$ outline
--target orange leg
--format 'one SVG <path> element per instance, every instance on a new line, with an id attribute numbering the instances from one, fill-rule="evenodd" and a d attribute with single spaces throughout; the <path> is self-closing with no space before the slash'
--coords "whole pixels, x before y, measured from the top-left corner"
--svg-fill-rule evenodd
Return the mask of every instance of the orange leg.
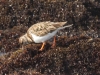
<path id="1" fill-rule="evenodd" d="M 44 41 L 40 49 L 38 50 L 41 51 L 43 50 L 46 43 Z"/>
<path id="2" fill-rule="evenodd" d="M 56 45 L 56 36 L 54 36 L 53 44 L 52 44 L 51 48 L 54 48 Z"/>

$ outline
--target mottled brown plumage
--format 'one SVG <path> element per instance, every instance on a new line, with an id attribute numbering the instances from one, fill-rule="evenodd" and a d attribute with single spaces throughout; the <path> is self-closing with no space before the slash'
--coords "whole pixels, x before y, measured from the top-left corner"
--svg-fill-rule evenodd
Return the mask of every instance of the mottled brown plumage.
<path id="1" fill-rule="evenodd" d="M 68 22 L 53 22 L 48 21 L 44 22 L 40 22 L 33 25 L 28 29 L 28 32 L 30 32 L 38 36 L 43 36 L 56 30 L 57 28 L 62 27 L 64 26 L 62 25 L 64 25 Z"/>

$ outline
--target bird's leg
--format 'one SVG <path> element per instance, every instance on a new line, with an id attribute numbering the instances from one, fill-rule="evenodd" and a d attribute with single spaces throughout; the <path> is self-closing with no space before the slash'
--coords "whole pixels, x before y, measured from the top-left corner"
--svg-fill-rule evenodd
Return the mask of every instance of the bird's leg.
<path id="1" fill-rule="evenodd" d="M 44 41 L 40 49 L 38 50 L 41 51 L 43 50 L 46 43 Z"/>
<path id="2" fill-rule="evenodd" d="M 56 45 L 56 36 L 54 36 L 53 43 L 51 47 L 52 48 L 54 48 Z"/>

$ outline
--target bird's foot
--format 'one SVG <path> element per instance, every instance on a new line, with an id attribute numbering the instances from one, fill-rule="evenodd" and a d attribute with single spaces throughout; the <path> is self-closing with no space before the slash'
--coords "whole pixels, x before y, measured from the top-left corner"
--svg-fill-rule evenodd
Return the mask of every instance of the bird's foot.
<path id="1" fill-rule="evenodd" d="M 56 46 L 56 44 L 54 42 L 52 46 L 51 47 L 51 48 L 55 48 Z"/>
<path id="2" fill-rule="evenodd" d="M 39 50 L 39 51 L 43 51 L 44 47 L 46 43 L 44 41 L 40 49 Z"/>
<path id="3" fill-rule="evenodd" d="M 56 46 L 56 36 L 54 36 L 53 44 L 52 44 L 51 48 L 55 48 Z"/>

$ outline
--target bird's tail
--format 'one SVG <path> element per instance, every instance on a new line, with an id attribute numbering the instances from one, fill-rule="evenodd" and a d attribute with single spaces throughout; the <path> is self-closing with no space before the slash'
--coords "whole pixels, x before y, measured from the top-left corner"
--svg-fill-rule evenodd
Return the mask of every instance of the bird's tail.
<path id="1" fill-rule="evenodd" d="M 67 28 L 72 26 L 74 24 L 70 24 L 72 25 L 64 26 L 57 29 L 62 29 Z"/>

